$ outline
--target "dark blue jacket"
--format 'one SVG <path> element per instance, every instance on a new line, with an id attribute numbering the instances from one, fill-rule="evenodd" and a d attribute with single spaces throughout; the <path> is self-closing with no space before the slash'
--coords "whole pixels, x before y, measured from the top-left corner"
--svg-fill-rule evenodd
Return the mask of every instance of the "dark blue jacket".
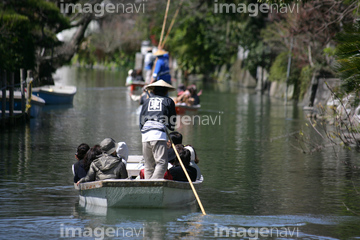
<path id="1" fill-rule="evenodd" d="M 151 97 L 145 100 L 140 113 L 140 130 L 142 130 L 144 125 L 146 121 L 155 121 L 163 124 L 169 129 L 173 132 L 176 122 L 176 116 L 175 103 L 171 98 L 163 96 L 156 95 L 152 95 Z"/>
<path id="2" fill-rule="evenodd" d="M 181 181 L 188 182 L 188 181 L 184 172 L 181 166 L 179 164 L 178 166 L 174 166 L 169 169 L 169 171 L 172 176 L 174 181 Z M 188 166 L 185 167 L 189 176 L 191 180 L 192 181 L 196 181 L 197 175 L 197 171 L 194 167 Z"/>
<path id="3" fill-rule="evenodd" d="M 87 175 L 87 173 L 84 167 L 84 161 L 83 159 L 78 161 L 74 164 L 73 169 L 74 167 L 74 183 L 77 183 L 79 180 Z"/>
<path id="4" fill-rule="evenodd" d="M 168 54 L 165 54 L 161 56 L 158 56 L 154 70 L 153 75 L 156 81 L 161 79 L 170 84 L 171 84 L 171 78 L 169 66 L 169 58 Z"/>

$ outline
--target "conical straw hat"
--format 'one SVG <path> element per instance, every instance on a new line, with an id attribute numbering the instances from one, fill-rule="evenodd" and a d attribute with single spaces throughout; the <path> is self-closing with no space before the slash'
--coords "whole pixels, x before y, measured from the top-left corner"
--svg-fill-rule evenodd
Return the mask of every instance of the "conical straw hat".
<path id="1" fill-rule="evenodd" d="M 174 87 L 163 80 L 161 80 L 161 79 L 153 83 L 146 86 L 145 89 L 148 90 L 153 90 L 155 86 L 156 87 L 165 87 L 169 89 L 169 91 L 174 91 L 175 89 Z"/>
<path id="2" fill-rule="evenodd" d="M 160 49 L 154 53 L 154 56 L 161 56 L 168 53 L 168 52 L 162 49 Z"/>

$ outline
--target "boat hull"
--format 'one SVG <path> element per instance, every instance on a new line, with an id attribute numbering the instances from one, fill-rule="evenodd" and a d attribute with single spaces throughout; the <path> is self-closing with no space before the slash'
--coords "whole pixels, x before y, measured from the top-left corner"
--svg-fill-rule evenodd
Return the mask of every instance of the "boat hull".
<path id="1" fill-rule="evenodd" d="M 80 184 L 79 188 L 80 198 L 80 204 L 85 205 L 93 205 L 105 207 L 122 207 L 145 208 L 169 208 L 190 205 L 195 203 L 196 199 L 189 184 L 190 183 L 165 180 L 146 180 L 142 179 L 136 180 L 126 180 L 118 179 L 116 180 L 108 180 L 98 181 Z M 193 183 L 195 188 L 199 188 L 202 182 L 201 180 Z"/>
<path id="2" fill-rule="evenodd" d="M 31 118 L 35 118 L 39 116 L 42 111 L 42 109 L 45 104 L 45 100 L 41 98 L 34 95 L 33 94 L 31 98 L 30 109 L 30 116 Z M 14 111 L 21 111 L 22 109 L 22 101 L 21 92 L 19 91 L 15 91 L 14 94 Z M 9 110 L 9 93 L 7 90 L 7 95 L 6 93 L 7 99 L 6 106 L 6 110 Z M 0 92 L 0 99 L 2 96 L 2 92 Z M 2 106 L 0 104 L 0 110 L 2 110 Z"/>
<path id="3" fill-rule="evenodd" d="M 72 86 L 41 86 L 43 87 L 33 88 L 32 90 L 33 94 L 40 97 L 44 99 L 47 105 L 66 104 L 72 104 L 73 102 L 74 95 L 75 95 L 77 90 L 76 87 Z"/>
<path id="4" fill-rule="evenodd" d="M 176 112 L 178 115 L 191 114 L 197 113 L 198 109 L 200 109 L 201 106 L 200 105 L 188 106 L 184 104 L 176 104 L 175 106 Z"/>

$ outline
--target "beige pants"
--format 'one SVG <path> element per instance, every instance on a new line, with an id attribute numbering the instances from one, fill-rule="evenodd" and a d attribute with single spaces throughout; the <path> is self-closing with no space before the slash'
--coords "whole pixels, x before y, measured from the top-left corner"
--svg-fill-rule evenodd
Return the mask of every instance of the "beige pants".
<path id="1" fill-rule="evenodd" d="M 145 161 L 145 179 L 163 179 L 168 165 L 168 155 L 167 142 L 165 141 L 152 141 L 148 142 L 144 142 L 142 143 L 143 147 L 143 154 Z"/>

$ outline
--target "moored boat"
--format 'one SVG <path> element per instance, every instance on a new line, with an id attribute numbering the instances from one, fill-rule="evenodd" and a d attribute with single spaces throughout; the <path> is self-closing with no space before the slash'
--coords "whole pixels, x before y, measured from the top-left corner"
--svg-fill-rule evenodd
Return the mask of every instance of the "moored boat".
<path id="1" fill-rule="evenodd" d="M 44 99 L 47 105 L 62 104 L 72 104 L 74 96 L 77 92 L 77 88 L 74 86 L 63 86 L 49 85 L 45 85 L 47 86 L 36 87 L 32 89 L 33 94 L 40 97 Z"/>
<path id="2" fill-rule="evenodd" d="M 181 103 L 176 103 L 178 104 L 175 104 L 176 113 L 179 115 L 182 115 L 192 113 L 192 114 L 197 112 L 201 107 L 200 103 L 199 105 L 197 105 L 189 106 L 185 104 Z"/>
<path id="3" fill-rule="evenodd" d="M 79 190 L 79 201 L 82 206 L 91 205 L 106 207 L 122 207 L 145 208 L 170 208 L 190 205 L 195 203 L 196 199 L 189 183 L 162 179 L 157 180 L 135 179 L 110 179 L 106 180 L 82 183 L 74 187 Z M 130 177 L 138 175 L 140 170 L 142 156 L 130 156 L 127 165 L 127 169 Z M 199 188 L 202 183 L 203 179 L 193 182 L 194 188 Z"/>
<path id="4" fill-rule="evenodd" d="M 39 116 L 41 112 L 43 107 L 45 104 L 45 100 L 39 97 L 32 94 L 31 98 L 30 107 L 30 117 L 35 118 Z M 20 112 L 22 109 L 22 100 L 21 91 L 14 91 L 14 111 Z M 9 110 L 9 91 L 7 91 L 6 96 L 7 101 L 6 104 L 6 110 Z M 2 97 L 2 93 L 0 90 L 0 100 Z M 0 109 L 1 111 L 2 107 L 0 104 Z"/>

